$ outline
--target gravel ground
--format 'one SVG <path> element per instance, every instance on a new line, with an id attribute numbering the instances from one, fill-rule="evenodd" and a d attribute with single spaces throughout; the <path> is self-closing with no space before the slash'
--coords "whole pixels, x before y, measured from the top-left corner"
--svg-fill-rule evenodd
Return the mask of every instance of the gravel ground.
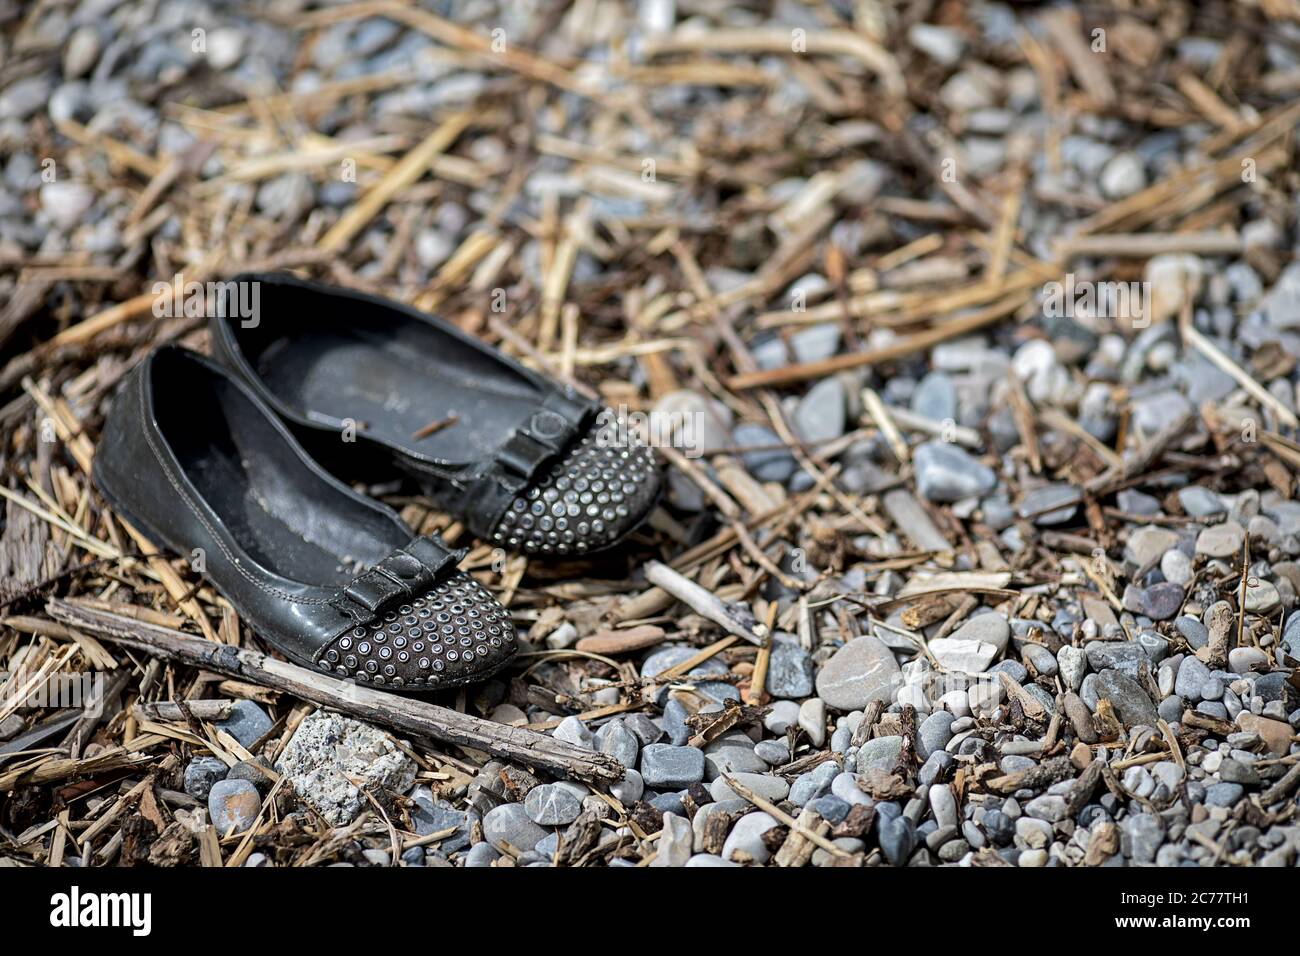
<path id="1" fill-rule="evenodd" d="M 1300 28 L 1276 5 L 1166 3 L 1153 14 L 1028 4 L 611 2 L 304 5 L 86 0 L 0 6 L 0 479 L 6 498 L 0 560 L 0 862 L 12 865 L 1291 866 L 1298 862 L 1300 501 L 1296 497 L 1300 274 L 1295 129 L 1300 120 Z M 251 268 L 288 268 L 419 304 L 627 411 L 680 416 L 664 505 L 621 552 L 554 566 L 491 551 L 401 485 L 368 486 L 419 528 L 473 548 L 465 564 L 507 604 L 526 639 L 517 667 L 442 704 L 608 754 L 628 769 L 619 783 L 589 786 L 474 750 L 402 735 L 264 688 L 127 652 L 59 624 L 46 601 L 75 599 L 246 648 L 260 643 L 185 561 L 142 560 L 84 477 L 114 384 L 156 342 L 206 347 L 201 301 L 168 292 Z M 69 724 L 64 711 L 11 698 L 33 674 L 106 677 L 103 714 Z M 169 701 L 205 702 L 210 709 L 177 715 Z"/>

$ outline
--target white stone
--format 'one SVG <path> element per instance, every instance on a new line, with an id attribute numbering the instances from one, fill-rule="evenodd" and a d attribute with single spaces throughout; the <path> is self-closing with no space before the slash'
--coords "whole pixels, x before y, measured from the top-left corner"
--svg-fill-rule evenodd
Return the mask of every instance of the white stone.
<path id="1" fill-rule="evenodd" d="M 929 642 L 930 650 L 936 661 L 945 669 L 971 673 L 982 673 L 989 667 L 998 654 L 998 648 L 994 645 L 982 641 L 951 638 L 941 638 Z"/>

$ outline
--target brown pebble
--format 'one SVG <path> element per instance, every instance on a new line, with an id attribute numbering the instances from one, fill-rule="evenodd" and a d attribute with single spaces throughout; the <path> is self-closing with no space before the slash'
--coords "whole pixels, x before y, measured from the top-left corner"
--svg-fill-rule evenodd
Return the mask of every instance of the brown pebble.
<path id="1" fill-rule="evenodd" d="M 1069 719 L 1079 740 L 1087 744 L 1097 743 L 1098 738 L 1094 728 L 1090 711 L 1079 695 L 1073 692 L 1068 692 L 1064 697 L 1064 707 L 1066 715 Z"/>

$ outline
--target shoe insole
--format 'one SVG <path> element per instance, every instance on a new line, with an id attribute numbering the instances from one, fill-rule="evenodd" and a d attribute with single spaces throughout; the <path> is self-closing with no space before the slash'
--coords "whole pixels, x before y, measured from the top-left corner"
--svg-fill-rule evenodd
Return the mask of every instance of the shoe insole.
<path id="1" fill-rule="evenodd" d="M 530 384 L 503 366 L 493 367 L 457 342 L 427 329 L 411 329 L 403 339 L 386 332 L 336 325 L 298 336 L 270 340 L 254 362 L 266 386 L 286 404 L 311 419 L 355 421 L 358 433 L 433 459 L 458 464 L 489 457 L 536 408 L 538 397 Z"/>
<path id="2" fill-rule="evenodd" d="M 329 587 L 344 586 L 363 568 L 376 564 L 410 539 L 397 522 L 346 494 L 310 469 L 260 411 L 231 385 L 214 377 L 209 383 L 196 383 L 189 390 L 195 401 L 157 409 L 159 423 L 183 471 L 240 546 L 254 561 L 289 580 Z"/>

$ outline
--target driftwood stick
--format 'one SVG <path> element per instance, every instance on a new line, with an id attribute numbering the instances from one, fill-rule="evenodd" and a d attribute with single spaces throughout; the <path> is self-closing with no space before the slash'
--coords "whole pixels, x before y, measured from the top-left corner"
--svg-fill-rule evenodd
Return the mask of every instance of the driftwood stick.
<path id="1" fill-rule="evenodd" d="M 138 717 L 158 721 L 187 721 L 186 712 L 199 720 L 218 721 L 228 717 L 236 701 L 229 699 L 213 699 L 215 700 L 169 701 L 161 701 L 141 703 L 134 706 L 134 712 Z"/>
<path id="2" fill-rule="evenodd" d="M 344 681 L 248 649 L 219 644 L 168 628 L 56 598 L 47 604 L 48 613 L 64 623 L 164 659 L 272 687 L 311 702 L 411 734 L 485 751 L 495 756 L 545 769 L 563 777 L 606 783 L 620 780 L 624 770 L 612 758 L 530 731 L 487 721 L 408 696 L 402 697 Z"/>
<path id="3" fill-rule="evenodd" d="M 729 633 L 761 647 L 762 641 L 752 629 L 754 621 L 745 619 L 738 611 L 721 600 L 706 589 L 661 562 L 651 560 L 646 567 L 646 579 L 688 606 L 697 613 L 720 626 Z"/>

